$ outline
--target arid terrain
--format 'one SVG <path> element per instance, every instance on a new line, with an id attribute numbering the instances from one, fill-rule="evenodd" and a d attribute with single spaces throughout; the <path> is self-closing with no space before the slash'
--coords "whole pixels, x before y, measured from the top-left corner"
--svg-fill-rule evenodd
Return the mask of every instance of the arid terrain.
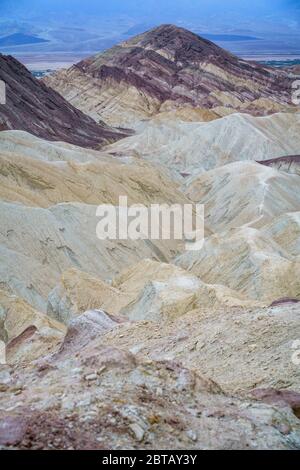
<path id="1" fill-rule="evenodd" d="M 241 59 L 185 29 L 165 24 L 37 81 L 13 56 L 0 55 L 0 79 L 6 83 L 7 103 L 0 106 L 0 337 L 3 353 L 0 363 L 0 449 L 300 449 L 300 109 L 292 101 L 293 82 L 300 78 L 297 69 L 278 69 Z M 122 213 L 118 197 L 127 196 L 129 204 L 203 204 L 205 213 L 205 239 L 201 250 L 189 252 L 181 239 L 99 240 L 96 234 L 98 205 L 109 204 Z"/>

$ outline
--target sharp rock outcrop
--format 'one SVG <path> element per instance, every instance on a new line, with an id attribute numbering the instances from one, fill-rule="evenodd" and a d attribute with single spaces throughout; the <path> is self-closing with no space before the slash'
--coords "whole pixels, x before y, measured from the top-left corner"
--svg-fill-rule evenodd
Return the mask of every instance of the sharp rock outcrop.
<path id="1" fill-rule="evenodd" d="M 6 104 L 0 105 L 0 130 L 24 130 L 44 139 L 55 141 L 63 141 L 90 148 L 97 147 L 117 140 L 129 134 L 127 132 L 111 128 L 102 122 L 97 123 L 91 118 L 73 106 L 58 93 L 34 77 L 21 63 L 11 56 L 0 55 L 0 79 L 6 83 Z"/>
<path id="2" fill-rule="evenodd" d="M 238 110 L 260 115 L 278 111 L 287 107 L 293 108 L 291 101 L 291 86 L 292 80 L 287 72 L 265 67 L 255 63 L 242 60 L 208 41 L 185 29 L 171 25 L 163 25 L 156 28 L 85 60 L 68 69 L 47 77 L 44 81 L 58 91 L 75 106 L 96 119 L 103 116 L 110 124 L 132 126 L 139 120 L 152 117 L 159 113 L 181 108 L 208 109 L 220 116 Z"/>

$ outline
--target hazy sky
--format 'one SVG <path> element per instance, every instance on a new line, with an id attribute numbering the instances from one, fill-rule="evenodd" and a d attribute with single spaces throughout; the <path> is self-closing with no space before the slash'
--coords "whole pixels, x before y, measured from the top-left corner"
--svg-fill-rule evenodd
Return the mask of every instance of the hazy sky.
<path id="1" fill-rule="evenodd" d="M 280 12 L 284 14 L 296 14 L 295 9 L 300 8 L 300 1 L 292 0 L 192 0 L 108 0 L 26 0 L 0 0 L 0 12 L 7 14 L 17 14 L 36 11 L 39 14 L 49 11 L 72 11 L 73 13 L 105 15 L 118 14 L 123 14 L 141 16 L 148 16 L 149 20 L 158 16 L 162 16 L 167 17 L 175 15 L 185 18 L 192 18 L 194 15 L 199 16 L 215 14 L 224 14 L 230 10 L 244 17 L 258 15 L 272 15 Z"/>

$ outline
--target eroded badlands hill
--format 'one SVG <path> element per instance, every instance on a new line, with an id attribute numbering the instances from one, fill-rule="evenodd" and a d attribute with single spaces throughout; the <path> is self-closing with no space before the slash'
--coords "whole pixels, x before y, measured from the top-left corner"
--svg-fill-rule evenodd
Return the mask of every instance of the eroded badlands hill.
<path id="1" fill-rule="evenodd" d="M 35 135 L 49 140 L 69 142 L 80 146 L 92 148 L 118 140 L 126 135 L 125 131 L 117 130 L 105 125 L 102 121 L 98 123 L 74 107 L 60 95 L 37 79 L 19 62 L 14 57 L 0 54 L 0 79 L 6 83 L 6 105 L 0 105 L 0 130 L 12 129 L 23 130 Z"/>
<path id="2" fill-rule="evenodd" d="M 18 372 L 7 366 L 1 370 L 2 390 L 0 397 L 0 448 L 37 449 L 171 449 L 299 449 L 300 424 L 296 415 L 299 397 L 296 393 L 283 392 L 278 395 L 272 391 L 257 391 L 259 402 L 253 395 L 243 399 L 224 394 L 218 385 L 201 375 L 173 361 L 163 360 L 155 361 L 139 357 L 125 349 L 101 345 L 104 331 L 103 323 L 109 324 L 109 329 L 118 330 L 119 324 L 102 311 L 85 313 L 80 325 L 73 325 L 59 351 L 50 358 L 38 362 Z M 85 342 L 78 334 L 78 329 L 86 326 Z M 74 350 L 77 342 L 81 347 Z"/>
<path id="3" fill-rule="evenodd" d="M 0 135 L 1 221 L 0 304 L 1 308 L 0 339 L 5 342 L 8 365 L 0 366 L 0 448 L 87 449 L 116 448 L 295 449 L 300 447 L 299 410 L 300 406 L 298 366 L 292 360 L 294 343 L 299 336 L 300 263 L 299 175 L 247 161 L 224 165 L 186 180 L 183 190 L 160 169 L 138 158 L 82 149 L 68 144 L 47 142 L 20 131 L 3 131 Z M 99 241 L 96 237 L 96 205 L 102 202 L 118 205 L 118 196 L 126 194 L 130 203 L 173 202 L 203 202 L 207 210 L 207 235 L 203 250 L 196 253 L 182 253 L 180 244 L 163 241 Z"/>
<path id="4" fill-rule="evenodd" d="M 291 86 L 292 80 L 287 72 L 269 68 L 242 60 L 206 40 L 187 30 L 171 25 L 163 25 L 79 63 L 67 70 L 61 71 L 46 78 L 44 81 L 60 93 L 75 106 L 96 119 L 103 119 L 112 125 L 133 126 L 141 119 L 150 118 L 160 113 L 167 113 L 178 109 L 181 118 L 186 114 L 188 121 L 194 112 L 194 120 L 207 120 L 239 110 L 254 114 L 263 115 L 292 106 L 291 99 Z M 205 113 L 202 109 L 211 111 Z"/>
<path id="5" fill-rule="evenodd" d="M 300 113 L 276 113 L 270 116 L 262 117 L 254 117 L 247 114 L 236 113 L 210 122 L 186 122 L 178 121 L 150 122 L 139 125 L 136 135 L 124 139 L 108 147 L 106 151 L 113 155 L 140 156 L 146 160 L 166 168 L 175 175 L 182 174 L 186 176 L 195 175 L 235 161 L 252 160 L 260 161 L 297 154 L 300 147 Z"/>
<path id="6" fill-rule="evenodd" d="M 0 338 L 5 344 L 7 365 L 0 365 L 0 448 L 33 449 L 174 449 L 300 449 L 299 339 L 300 287 L 300 236 L 299 113 L 287 107 L 289 83 L 285 73 L 244 62 L 187 31 L 165 25 L 49 78 L 71 102 L 98 120 L 104 116 L 110 123 L 134 123 L 136 134 L 106 146 L 99 151 L 42 139 L 24 131 L 2 130 L 0 134 Z M 97 205 L 109 203 L 120 213 L 119 196 L 125 196 L 132 203 L 199 203 L 205 206 L 205 240 L 201 251 L 185 251 L 183 242 L 171 240 L 97 240 Z M 80 145 L 94 146 L 95 122 L 85 117 L 88 129 Z M 42 132 L 55 132 L 41 113 Z M 24 84 L 26 98 L 35 82 L 28 77 Z M 244 112 L 255 114 L 277 113 L 260 118 Z M 7 112 L 18 112 L 11 101 Z"/>

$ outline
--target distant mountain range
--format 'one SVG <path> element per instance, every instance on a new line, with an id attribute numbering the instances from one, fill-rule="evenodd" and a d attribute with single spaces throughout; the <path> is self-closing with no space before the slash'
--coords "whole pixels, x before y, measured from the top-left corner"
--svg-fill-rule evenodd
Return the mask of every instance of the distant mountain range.
<path id="1" fill-rule="evenodd" d="M 6 36 L 0 38 L 0 47 L 16 46 L 20 45 L 33 44 L 44 43 L 49 42 L 48 40 L 34 36 L 29 35 L 21 33 L 17 33 Z"/>

